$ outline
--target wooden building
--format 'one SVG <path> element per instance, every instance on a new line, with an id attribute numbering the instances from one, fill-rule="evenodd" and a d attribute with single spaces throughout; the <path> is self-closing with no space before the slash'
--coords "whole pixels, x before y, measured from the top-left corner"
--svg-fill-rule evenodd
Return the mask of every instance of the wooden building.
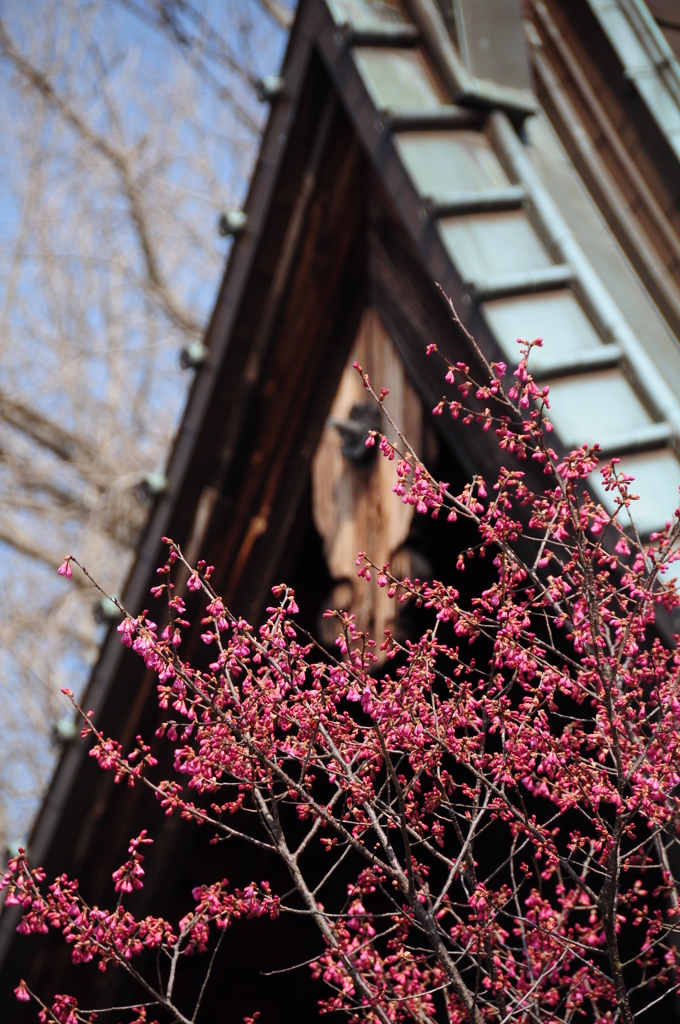
<path id="1" fill-rule="evenodd" d="M 257 621 L 273 583 L 285 578 L 296 586 L 303 616 L 313 629 L 327 606 L 352 606 L 363 624 L 380 633 L 391 613 L 376 591 L 355 588 L 353 566 L 358 548 L 407 572 L 450 571 L 446 536 L 393 499 L 384 461 L 367 459 L 362 441 L 372 420 L 351 364 L 358 357 L 377 384 L 390 388 L 390 408 L 434 468 L 452 482 L 495 470 L 498 453 L 443 416 L 433 427 L 428 411 L 442 395 L 441 370 L 424 356 L 431 341 L 453 358 L 475 363 L 465 332 L 453 323 L 439 285 L 488 358 L 517 362 L 516 338 L 545 338 L 533 368 L 550 386 L 557 441 L 563 448 L 597 439 L 640 483 L 639 526 L 647 534 L 661 526 L 677 506 L 680 471 L 680 70 L 680 5 L 672 0 L 485 0 L 300 0 L 282 71 L 261 85 L 272 107 L 244 212 L 224 218 L 235 239 L 202 351 L 189 353 L 196 375 L 167 469 L 168 488 L 156 502 L 123 598 L 132 614 L 153 602 L 148 597 L 166 533 L 181 543 L 190 560 L 203 556 L 216 565 L 216 586 L 233 609 Z M 123 859 L 129 837 L 149 826 L 155 841 L 135 910 L 175 916 L 193 885 L 208 876 L 248 881 L 260 868 L 236 848 L 208 845 L 209 836 L 164 815 L 140 788 L 122 790 L 88 758 L 86 746 L 78 740 L 65 748 L 30 839 L 30 857 L 53 874 L 76 875 L 91 902 L 104 904 L 112 899 L 111 873 Z M 313 1019 L 319 993 L 307 970 L 267 977 L 260 972 L 304 960 L 314 946 L 304 927 L 256 924 L 232 929 L 200 1019 L 231 1023 L 261 1008 L 263 1023 Z M 18 937 L 15 908 L 5 908 L 0 919 L 0 1004 L 3 1021 L 35 1019 L 10 993 L 21 975 L 38 992 L 73 991 L 89 1006 L 123 1003 L 132 995 L 121 973 L 74 967 L 59 937 Z M 110 629 L 84 699 L 102 729 L 127 745 L 136 733 L 152 734 L 158 717 L 154 679 Z"/>

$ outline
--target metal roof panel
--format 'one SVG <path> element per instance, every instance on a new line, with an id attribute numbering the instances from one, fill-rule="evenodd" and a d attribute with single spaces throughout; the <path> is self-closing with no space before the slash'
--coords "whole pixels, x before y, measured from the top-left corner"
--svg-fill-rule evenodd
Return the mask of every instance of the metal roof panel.
<path id="1" fill-rule="evenodd" d="M 401 132 L 395 136 L 395 144 L 421 196 L 444 196 L 461 191 L 486 189 L 507 186 L 508 179 L 490 145 L 487 137 L 477 130 Z"/>
<path id="2" fill-rule="evenodd" d="M 514 367 L 519 362 L 520 349 L 516 339 L 533 340 L 539 337 L 543 338 L 543 345 L 532 350 L 529 366 L 532 372 L 543 375 L 564 361 L 566 356 L 571 356 L 603 347 L 600 338 L 571 290 L 564 289 L 554 292 L 495 300 L 485 304 L 484 312 L 494 331 L 510 365 Z"/>
<path id="3" fill-rule="evenodd" d="M 420 51 L 412 49 L 408 50 L 373 47 L 356 47 L 354 51 L 354 58 L 377 109 L 388 108 L 410 108 L 435 109 L 447 102 L 446 94 L 434 76 Z"/>
<path id="4" fill-rule="evenodd" d="M 505 212 L 443 218 L 439 223 L 440 234 L 451 257 L 467 281 L 516 272 L 531 271 L 548 267 L 554 263 L 523 210 Z"/>
<path id="5" fill-rule="evenodd" d="M 621 370 L 617 368 L 593 373 L 576 375 L 558 380 L 548 381 L 550 388 L 550 410 L 548 415 L 563 443 L 572 448 L 595 441 L 608 448 L 615 447 L 616 439 L 632 431 L 638 431 L 652 423 L 651 417 L 635 393 Z"/>

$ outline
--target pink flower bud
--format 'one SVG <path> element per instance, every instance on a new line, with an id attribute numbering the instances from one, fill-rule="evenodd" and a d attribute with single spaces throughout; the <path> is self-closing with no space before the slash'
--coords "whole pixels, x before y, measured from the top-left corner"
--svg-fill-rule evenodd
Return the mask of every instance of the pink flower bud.
<path id="1" fill-rule="evenodd" d="M 57 571 L 59 575 L 64 576 L 68 578 L 72 578 L 72 570 L 70 566 L 70 556 L 66 556 L 65 560 L 60 566 Z"/>
<path id="2" fill-rule="evenodd" d="M 18 1001 L 26 1002 L 30 1001 L 30 995 L 27 989 L 25 981 L 22 979 L 19 984 L 14 990 L 14 993 Z"/>

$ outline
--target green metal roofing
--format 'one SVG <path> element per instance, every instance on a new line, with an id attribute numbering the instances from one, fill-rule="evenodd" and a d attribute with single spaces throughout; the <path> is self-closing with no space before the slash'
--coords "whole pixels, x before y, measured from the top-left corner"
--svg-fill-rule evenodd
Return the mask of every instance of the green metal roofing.
<path id="1" fill-rule="evenodd" d="M 355 19 L 357 42 L 367 38 L 367 26 L 371 28 L 371 46 L 355 45 L 351 57 L 379 120 L 380 111 L 411 110 L 411 130 L 393 132 L 389 142 L 409 177 L 424 213 L 433 218 L 439 239 L 471 302 L 480 306 L 500 348 L 511 361 L 518 351 L 515 339 L 543 335 L 545 347 L 536 360 L 536 370 L 552 386 L 553 418 L 559 439 L 565 447 L 598 440 L 607 454 L 619 454 L 639 480 L 642 498 L 635 513 L 644 534 L 662 527 L 679 503 L 680 465 L 674 448 L 680 438 L 680 346 L 594 202 L 542 110 L 527 118 L 520 135 L 488 91 L 484 121 L 477 127 L 433 127 L 433 114 L 462 99 L 452 88 L 459 66 L 448 77 L 445 70 L 452 43 L 433 0 L 413 0 L 401 7 L 372 0 L 326 0 L 339 28 Z M 661 68 L 652 52 L 661 34 L 633 24 L 627 8 L 644 6 L 636 2 L 590 2 L 655 115 L 672 138 L 677 126 L 680 141 L 680 111 L 667 79 L 677 71 L 668 64 Z M 417 35 L 380 38 L 381 25 L 412 24 Z M 415 129 L 416 111 L 422 111 L 422 128 Z M 517 46 L 517 34 L 508 32 L 507 39 Z M 602 500 L 611 506 L 611 497 L 603 492 Z M 652 80 L 662 100 L 652 94 Z M 438 33 L 433 48 L 432 24 Z M 497 35 L 492 45 L 504 45 Z M 461 313 L 470 320 L 470 308 Z"/>

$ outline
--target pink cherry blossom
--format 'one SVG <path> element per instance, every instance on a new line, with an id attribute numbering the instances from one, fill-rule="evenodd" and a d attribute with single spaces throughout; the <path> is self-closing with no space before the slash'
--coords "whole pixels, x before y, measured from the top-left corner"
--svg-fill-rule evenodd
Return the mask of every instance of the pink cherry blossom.
<path id="1" fill-rule="evenodd" d="M 90 906 L 73 878 L 51 881 L 19 851 L 0 882 L 8 905 L 21 908 L 21 934 L 62 933 L 75 962 L 142 972 L 149 950 L 181 971 L 186 957 L 205 954 L 207 980 L 216 947 L 233 920 L 306 914 L 319 933 L 310 973 L 326 986 L 320 1009 L 375 1024 L 515 1021 L 519 1024 L 566 1024 L 582 1017 L 634 1024 L 636 1012 L 675 993 L 680 886 L 673 848 L 680 829 L 680 655 L 657 625 L 680 609 L 680 595 L 663 575 L 680 554 L 678 514 L 642 544 L 627 522 L 636 515 L 633 481 L 594 444 L 558 454 L 550 445 L 549 392 L 534 382 L 529 365 L 538 340 L 520 343 L 520 361 L 506 392 L 503 363 L 488 364 L 478 380 L 466 363 L 450 363 L 431 345 L 427 354 L 442 360 L 443 396 L 434 409 L 497 441 L 502 464 L 497 473 L 453 485 L 435 478 L 415 452 L 359 365 L 363 386 L 382 408 L 391 433 L 370 438 L 394 471 L 394 496 L 420 515 L 447 523 L 455 578 L 404 579 L 362 550 L 355 561 L 361 587 L 394 603 L 393 619 L 381 638 L 360 627 L 356 611 L 327 611 L 337 632 L 327 651 L 299 625 L 297 596 L 285 582 L 272 587 L 272 602 L 257 625 L 238 617 L 212 585 L 213 566 L 189 565 L 171 538 L 154 597 L 167 601 L 159 627 L 142 612 L 118 625 L 121 640 L 155 676 L 162 721 L 155 738 L 138 735 L 131 746 L 102 732 L 93 716 L 80 711 L 91 757 L 119 783 L 148 788 L 167 816 L 176 815 L 243 849 L 241 864 L 278 858 L 289 880 L 278 893 L 264 880 L 234 887 L 225 879 L 195 885 L 179 921 L 132 914 L 130 898 L 146 881 L 142 848 L 152 841 L 145 829 L 131 841 L 111 879 L 110 908 Z M 94 1019 L 68 995 L 57 995 L 49 1007 L 20 982 L 16 998 L 36 1000 L 43 1020 L 66 1024 Z M 174 1003 L 174 979 L 148 973 L 143 991 L 179 1022 L 191 1019 Z M 404 636 L 398 612 L 408 604 L 428 621 L 421 636 Z M 187 660 L 198 636 L 210 646 L 211 664 Z M 592 482 L 599 477 L 615 512 L 595 501 Z"/>

